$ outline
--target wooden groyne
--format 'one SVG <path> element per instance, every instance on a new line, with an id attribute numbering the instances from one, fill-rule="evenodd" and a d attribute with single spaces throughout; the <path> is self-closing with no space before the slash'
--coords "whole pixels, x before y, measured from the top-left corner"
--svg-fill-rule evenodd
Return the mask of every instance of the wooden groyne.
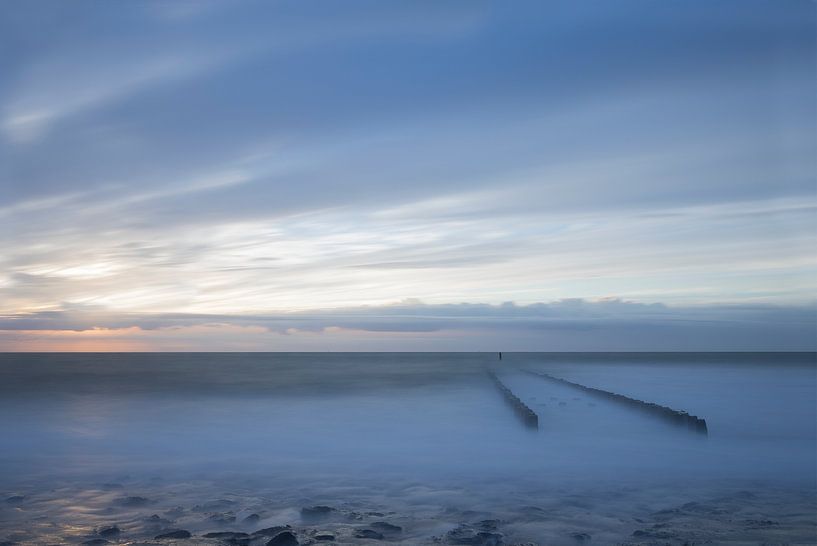
<path id="1" fill-rule="evenodd" d="M 494 373 L 489 371 L 488 374 L 492 381 L 503 395 L 506 401 L 512 408 L 517 415 L 522 421 L 526 427 L 538 429 L 539 420 L 538 415 L 523 402 L 505 385 L 504 385 Z"/>
<path id="2" fill-rule="evenodd" d="M 689 414 L 684 411 L 677 410 L 657 404 L 636 399 L 612 392 L 583 385 L 576 383 L 544 373 L 524 370 L 528 374 L 572 387 L 598 397 L 604 398 L 655 416 L 673 425 L 690 430 L 703 435 L 709 435 L 705 419 Z"/>

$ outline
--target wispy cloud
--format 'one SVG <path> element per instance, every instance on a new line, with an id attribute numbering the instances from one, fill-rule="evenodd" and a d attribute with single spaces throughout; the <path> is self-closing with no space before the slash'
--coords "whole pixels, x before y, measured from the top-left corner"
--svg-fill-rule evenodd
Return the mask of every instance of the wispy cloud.
<path id="1" fill-rule="evenodd" d="M 165 53 L 154 58 L 138 59 L 117 58 L 108 53 L 101 57 L 97 55 L 86 58 L 83 65 L 77 66 L 72 58 L 55 61 L 32 68 L 19 84 L 16 96 L 5 105 L 2 123 L 3 132 L 9 140 L 20 143 L 31 142 L 43 136 L 52 125 L 70 116 L 75 116 L 92 109 L 101 108 L 151 86 L 165 84 L 198 74 L 218 63 L 220 55 L 203 53 L 174 55 Z"/>
<path id="2" fill-rule="evenodd" d="M 792 308 L 810 305 L 817 286 L 817 230 L 815 33 L 802 5 L 755 5 L 753 10 L 693 3 L 678 10 L 639 3 L 553 9 L 535 1 L 500 10 L 485 2 L 422 4 L 347 3 L 341 6 L 269 2 L 143 3 L 118 5 L 77 2 L 62 20 L 18 1 L 0 5 L 0 15 L 14 21 L 8 47 L 0 51 L 0 257 L 0 310 L 19 324 L 49 311 L 103 328 L 138 328 L 140 344 L 159 338 L 145 323 L 130 324 L 121 317 L 177 314 L 228 317 L 232 328 L 259 328 L 290 343 L 299 335 L 348 340 L 363 336 L 431 336 L 434 347 L 453 346 L 455 325 L 506 330 L 537 302 L 613 298 L 667 305 L 679 318 L 694 306 L 768 305 Z M 422 299 L 431 317 L 403 322 L 390 304 L 408 296 Z M 488 307 L 461 323 L 440 317 L 444 305 L 483 301 Z M 326 310 L 310 323 L 312 310 L 357 309 L 386 311 L 386 315 L 364 313 L 355 322 Z M 518 301 L 515 318 L 491 320 L 502 301 Z M 275 327 L 275 309 L 297 314 L 301 325 Z M 762 345 L 774 337 L 745 328 L 746 342 Z M 238 330 L 249 347 L 258 345 L 257 331 Z M 193 321 L 177 328 L 219 327 Z M 603 319 L 582 316 L 583 328 Z M 233 317 L 263 317 L 258 325 Z M 671 319 L 652 308 L 664 326 Z M 168 323 L 159 337 L 175 335 Z"/>

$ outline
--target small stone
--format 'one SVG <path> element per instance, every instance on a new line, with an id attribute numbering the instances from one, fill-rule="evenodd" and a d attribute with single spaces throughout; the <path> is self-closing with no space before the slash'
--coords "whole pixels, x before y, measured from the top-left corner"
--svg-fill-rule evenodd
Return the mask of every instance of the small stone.
<path id="1" fill-rule="evenodd" d="M 333 541 L 335 540 L 335 536 L 331 534 L 318 534 L 313 537 L 317 541 Z"/>
<path id="2" fill-rule="evenodd" d="M 114 537 L 118 536 L 121 532 L 120 528 L 115 525 L 111 526 L 108 526 L 98 529 L 97 534 L 102 537 Z"/>
<path id="3" fill-rule="evenodd" d="M 290 525 L 286 525 L 282 526 L 275 526 L 258 530 L 251 534 L 257 536 L 266 536 L 273 537 L 284 531 L 291 529 Z"/>
<path id="4" fill-rule="evenodd" d="M 299 543 L 296 537 L 291 531 L 285 531 L 280 533 L 266 543 L 266 546 L 299 546 Z"/>
<path id="5" fill-rule="evenodd" d="M 170 520 L 162 517 L 157 514 L 153 514 L 143 520 L 152 527 L 169 527 L 174 523 Z"/>
<path id="6" fill-rule="evenodd" d="M 160 534 L 155 537 L 156 540 L 169 539 L 182 539 L 189 538 L 192 536 L 190 532 L 185 530 L 173 530 Z"/>
<path id="7" fill-rule="evenodd" d="M 371 523 L 371 527 L 385 533 L 389 533 L 393 534 L 402 532 L 402 527 L 385 522 L 381 521 Z"/>
<path id="8" fill-rule="evenodd" d="M 256 523 L 261 520 L 260 519 L 260 515 L 256 513 L 253 513 L 243 518 L 242 522 L 248 524 L 252 523 Z"/>
<path id="9" fill-rule="evenodd" d="M 302 519 L 311 521 L 320 520 L 325 518 L 329 516 L 335 509 L 329 506 L 317 505 L 319 506 L 307 507 L 303 507 L 300 512 Z"/>
<path id="10" fill-rule="evenodd" d="M 211 532 L 203 535 L 204 538 L 214 538 L 228 540 L 232 540 L 244 538 L 249 538 L 249 534 L 242 532 L 234 532 L 227 531 L 223 532 Z"/>
<path id="11" fill-rule="evenodd" d="M 384 540 L 384 535 L 380 533 L 370 529 L 364 529 L 358 530 L 355 534 L 355 538 L 360 538 L 380 540 Z"/>
<path id="12" fill-rule="evenodd" d="M 459 545 L 480 546 L 501 546 L 503 542 L 501 534 L 484 531 L 476 531 L 469 526 L 461 525 L 445 534 L 445 542 L 449 544 Z"/>

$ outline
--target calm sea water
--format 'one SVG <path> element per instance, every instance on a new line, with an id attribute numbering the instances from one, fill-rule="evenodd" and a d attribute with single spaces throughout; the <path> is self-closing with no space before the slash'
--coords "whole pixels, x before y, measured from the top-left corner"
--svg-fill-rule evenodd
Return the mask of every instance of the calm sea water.
<path id="1" fill-rule="evenodd" d="M 591 490 L 703 491 L 717 483 L 755 491 L 775 488 L 817 495 L 817 371 L 814 354 L 505 354 L 500 362 L 495 354 L 412 353 L 318 354 L 199 353 L 190 354 L 0 354 L 0 492 L 21 501 L 0 509 L 0 529 L 19 533 L 34 512 L 42 520 L 64 521 L 65 512 L 54 509 L 61 494 L 52 490 L 63 486 L 66 497 L 87 490 L 110 496 L 139 494 L 150 499 L 196 484 L 196 499 L 272 496 L 285 504 L 341 502 L 349 497 L 379 505 L 424 506 L 437 494 L 461 508 L 512 505 L 514 496 Z M 526 374 L 524 370 L 544 372 L 570 381 L 683 410 L 707 419 L 709 435 L 695 434 L 628 407 Z M 540 417 L 538 431 L 525 427 L 487 376 L 489 368 Z M 49 503 L 27 515 L 23 500 L 50 489 Z M 93 511 L 83 516 L 73 513 L 75 525 L 87 517 L 91 528 L 104 515 Z M 289 517 L 279 511 L 270 521 Z"/>

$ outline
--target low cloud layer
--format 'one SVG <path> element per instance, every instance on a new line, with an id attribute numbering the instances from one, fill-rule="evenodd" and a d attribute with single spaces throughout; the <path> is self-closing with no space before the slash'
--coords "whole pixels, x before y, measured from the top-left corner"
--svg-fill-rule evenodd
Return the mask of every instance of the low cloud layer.
<path id="1" fill-rule="evenodd" d="M 705 350 L 817 350 L 814 333 L 817 323 L 817 306 L 787 307 L 764 305 L 735 305 L 680 307 L 609 300 L 592 302 L 576 299 L 526 305 L 504 304 L 496 305 L 467 303 L 432 305 L 410 300 L 390 305 L 249 315 L 217 315 L 172 313 L 150 314 L 122 314 L 99 309 L 81 307 L 0 317 L 0 347 L 11 350 L 22 340 L 58 334 L 52 349 L 70 340 L 72 332 L 79 338 L 87 334 L 145 343 L 157 350 L 216 350 L 231 337 L 240 340 L 241 350 L 413 350 L 598 351 L 621 350 L 652 351 Z"/>

